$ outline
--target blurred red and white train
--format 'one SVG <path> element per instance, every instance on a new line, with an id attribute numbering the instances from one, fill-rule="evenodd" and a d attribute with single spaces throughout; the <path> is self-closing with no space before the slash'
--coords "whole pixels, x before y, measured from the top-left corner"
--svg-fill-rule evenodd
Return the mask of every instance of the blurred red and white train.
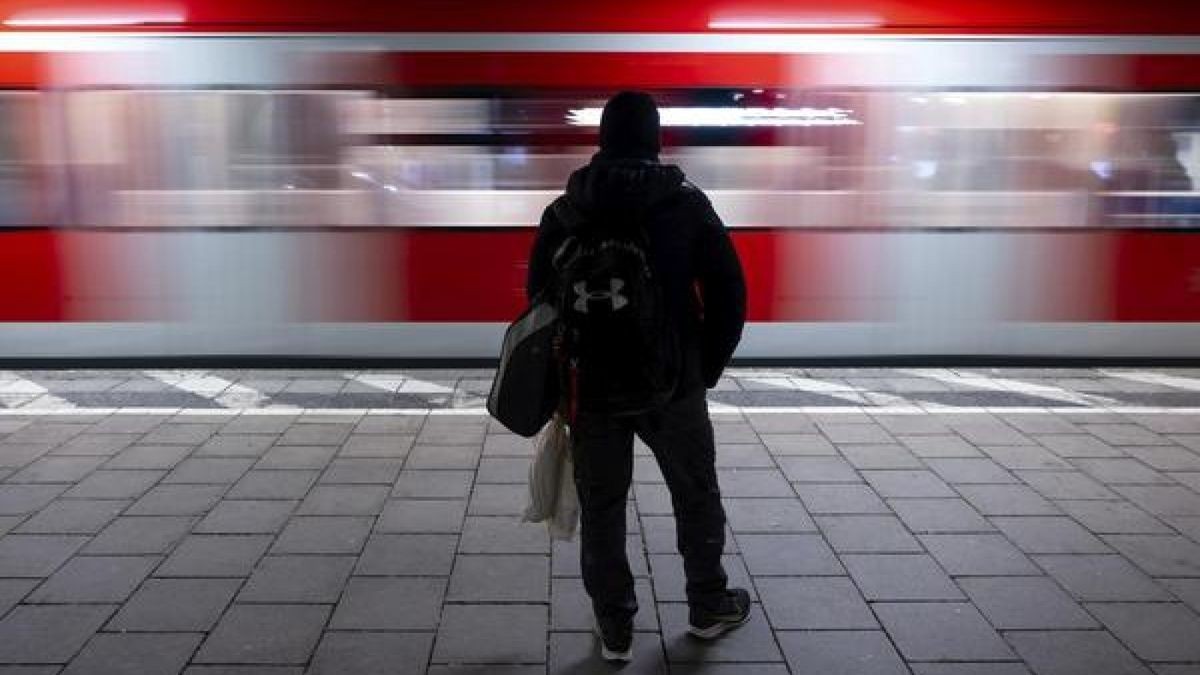
<path id="1" fill-rule="evenodd" d="M 494 357 L 502 326 L 521 309 L 527 252 L 541 211 L 593 149 L 599 105 L 617 88 L 649 89 L 663 106 L 667 161 L 678 163 L 707 191 L 732 232 L 749 279 L 750 320 L 740 357 L 927 355 L 1200 356 L 1200 4 L 1168 0 L 1064 2 L 950 0 L 574 2 L 227 0 L 0 0 L 0 357 L 233 355 L 449 357 Z"/>

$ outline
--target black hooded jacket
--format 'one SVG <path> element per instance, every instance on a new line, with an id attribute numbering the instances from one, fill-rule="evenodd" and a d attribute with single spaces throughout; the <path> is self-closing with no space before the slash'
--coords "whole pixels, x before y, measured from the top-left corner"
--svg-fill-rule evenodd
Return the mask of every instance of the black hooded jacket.
<path id="1" fill-rule="evenodd" d="M 667 313 L 676 321 L 683 348 L 683 373 L 675 396 L 679 397 L 704 386 L 714 387 L 740 339 L 746 314 L 746 290 L 741 266 L 724 225 L 701 190 L 687 182 L 680 168 L 649 160 L 629 159 L 606 159 L 602 153 L 571 175 L 565 192 L 544 210 L 529 262 L 526 292 L 530 300 L 545 288 L 554 273 L 551 260 L 571 229 L 587 223 L 630 222 L 648 208 L 647 228 L 650 245 L 649 257 L 652 270 L 661 281 Z"/>

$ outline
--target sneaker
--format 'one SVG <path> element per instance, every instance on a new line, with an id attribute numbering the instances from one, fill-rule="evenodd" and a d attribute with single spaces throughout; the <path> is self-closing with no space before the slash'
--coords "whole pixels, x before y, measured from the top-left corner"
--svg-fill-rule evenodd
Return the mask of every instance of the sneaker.
<path id="1" fill-rule="evenodd" d="M 732 629 L 742 625 L 748 621 L 750 614 L 751 602 L 749 594 L 744 588 L 728 589 L 713 609 L 694 607 L 690 610 L 688 632 L 696 637 L 707 640 L 713 639 Z"/>
<path id="2" fill-rule="evenodd" d="M 632 657 L 633 624 L 631 619 L 614 619 L 595 617 L 594 630 L 601 643 L 601 657 L 608 661 L 630 661 Z"/>

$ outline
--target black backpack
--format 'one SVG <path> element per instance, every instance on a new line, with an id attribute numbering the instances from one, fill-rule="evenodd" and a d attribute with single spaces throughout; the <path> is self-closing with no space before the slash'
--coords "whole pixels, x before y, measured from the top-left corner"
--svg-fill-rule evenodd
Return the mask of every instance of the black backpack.
<path id="1" fill-rule="evenodd" d="M 681 359 L 678 334 L 665 309 L 662 288 L 648 260 L 649 239 L 645 226 L 647 213 L 626 222 L 601 222 L 588 218 L 570 218 L 569 235 L 554 256 L 555 281 L 553 291 L 558 308 L 561 345 L 561 388 L 566 396 L 568 419 L 573 421 L 577 412 L 632 416 L 660 406 L 670 399 L 678 383 Z"/>

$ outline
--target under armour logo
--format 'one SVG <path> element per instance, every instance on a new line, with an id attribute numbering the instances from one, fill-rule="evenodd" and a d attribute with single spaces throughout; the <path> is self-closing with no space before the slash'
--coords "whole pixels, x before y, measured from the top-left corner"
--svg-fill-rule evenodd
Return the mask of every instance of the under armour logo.
<path id="1" fill-rule="evenodd" d="M 575 312 L 588 313 L 588 302 L 595 300 L 611 300 L 612 311 L 616 311 L 628 304 L 628 299 L 619 292 L 624 287 L 624 280 L 617 278 L 609 278 L 609 290 L 587 291 L 587 281 L 576 281 L 573 287 L 577 295 L 574 305 Z"/>

